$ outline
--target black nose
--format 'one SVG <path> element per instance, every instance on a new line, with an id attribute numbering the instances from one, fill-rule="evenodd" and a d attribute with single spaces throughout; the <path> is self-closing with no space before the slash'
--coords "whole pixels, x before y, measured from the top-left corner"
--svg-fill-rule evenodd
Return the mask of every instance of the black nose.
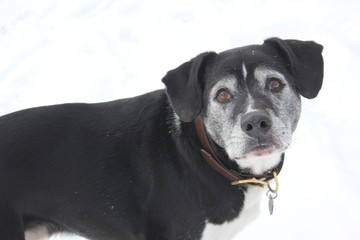
<path id="1" fill-rule="evenodd" d="M 244 132 L 251 137 L 258 138 L 258 137 L 266 135 L 267 133 L 270 129 L 272 124 L 270 116 L 268 112 L 264 111 L 255 111 L 247 113 L 242 117 L 241 122 L 241 127 Z"/>

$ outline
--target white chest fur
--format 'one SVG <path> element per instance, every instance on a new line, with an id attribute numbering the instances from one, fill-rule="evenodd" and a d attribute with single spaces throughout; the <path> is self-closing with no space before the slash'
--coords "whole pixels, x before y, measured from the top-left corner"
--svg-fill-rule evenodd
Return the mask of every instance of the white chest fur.
<path id="1" fill-rule="evenodd" d="M 210 223 L 206 223 L 205 229 L 204 229 L 201 240 L 230 240 L 234 238 L 244 227 L 255 219 L 259 214 L 260 206 L 259 206 L 261 198 L 264 193 L 264 189 L 257 186 L 250 186 L 245 194 L 244 206 L 238 217 L 231 221 L 219 225 Z"/>

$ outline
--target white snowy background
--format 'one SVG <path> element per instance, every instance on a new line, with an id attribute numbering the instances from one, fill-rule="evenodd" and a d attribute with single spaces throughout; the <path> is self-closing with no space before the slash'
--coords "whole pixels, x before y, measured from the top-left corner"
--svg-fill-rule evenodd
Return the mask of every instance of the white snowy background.
<path id="1" fill-rule="evenodd" d="M 25 108 L 67 102 L 98 102 L 133 96 L 164 87 L 160 81 L 166 72 L 202 52 L 210 50 L 220 51 L 249 44 L 261 44 L 264 39 L 272 36 L 305 40 L 314 40 L 324 45 L 325 75 L 323 88 L 317 99 L 303 101 L 303 114 L 293 141 L 293 146 L 288 152 L 284 168 L 280 176 L 281 189 L 275 204 L 275 214 L 270 217 L 266 208 L 267 203 L 264 195 L 262 215 L 235 239 L 263 239 L 274 240 L 303 239 L 360 239 L 360 91 L 359 69 L 360 65 L 360 0 L 306 0 L 302 1 L 232 0 L 176 0 L 146 0 L 0 0 L 0 115 Z M 76 237 L 59 236 L 52 239 L 80 239 Z"/>

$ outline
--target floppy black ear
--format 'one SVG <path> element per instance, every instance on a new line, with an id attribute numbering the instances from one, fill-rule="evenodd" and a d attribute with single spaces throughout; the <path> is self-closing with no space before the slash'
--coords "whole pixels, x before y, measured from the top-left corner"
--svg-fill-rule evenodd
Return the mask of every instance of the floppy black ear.
<path id="1" fill-rule="evenodd" d="M 162 81 L 166 86 L 166 92 L 173 108 L 176 113 L 182 121 L 186 122 L 190 122 L 200 113 L 202 106 L 202 83 L 203 77 L 205 72 L 206 62 L 210 57 L 217 54 L 213 52 L 207 52 L 199 55 L 188 62 L 183 64 L 177 68 L 170 71 L 166 74 Z"/>
<path id="2" fill-rule="evenodd" d="M 320 90 L 322 85 L 323 79 L 323 59 L 321 54 L 322 52 L 323 46 L 311 41 L 286 40 L 282 40 L 278 38 L 273 38 L 265 40 L 264 44 L 269 44 L 276 48 L 283 58 L 289 63 L 288 68 L 290 72 L 295 78 L 295 84 L 300 94 L 304 97 L 310 99 L 315 98 Z"/>

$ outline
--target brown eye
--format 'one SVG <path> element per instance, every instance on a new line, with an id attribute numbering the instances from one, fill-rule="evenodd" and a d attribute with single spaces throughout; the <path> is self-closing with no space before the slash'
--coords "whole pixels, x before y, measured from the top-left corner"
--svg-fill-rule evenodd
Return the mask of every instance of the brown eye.
<path id="1" fill-rule="evenodd" d="M 217 98 L 222 101 L 230 99 L 230 94 L 228 90 L 226 89 L 220 89 L 217 93 Z"/>
<path id="2" fill-rule="evenodd" d="M 273 77 L 269 79 L 269 84 L 268 82 L 269 89 L 277 89 L 281 87 L 281 83 L 282 84 L 280 79 Z"/>

